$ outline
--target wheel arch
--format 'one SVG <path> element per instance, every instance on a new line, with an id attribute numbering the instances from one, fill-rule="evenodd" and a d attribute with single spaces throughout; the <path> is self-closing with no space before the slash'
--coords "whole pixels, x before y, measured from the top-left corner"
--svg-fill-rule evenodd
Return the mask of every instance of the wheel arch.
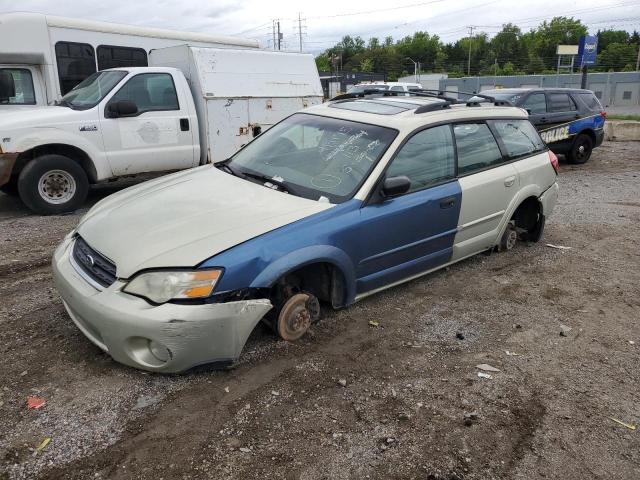
<path id="1" fill-rule="evenodd" d="M 48 143 L 33 147 L 20 153 L 17 158 L 12 174 L 17 176 L 28 163 L 40 156 L 51 154 L 55 154 L 64 156 L 78 163 L 86 173 L 90 183 L 95 183 L 98 179 L 98 173 L 95 165 L 90 156 L 81 148 L 69 144 L 61 143 Z"/>
<path id="2" fill-rule="evenodd" d="M 312 293 L 321 299 L 329 302 L 336 308 L 346 306 L 354 302 L 355 296 L 355 272 L 351 261 L 347 254 L 336 247 L 328 245 L 318 245 L 301 249 L 290 253 L 272 263 L 256 277 L 250 286 L 256 288 L 273 288 L 284 279 L 290 278 L 294 276 L 302 276 L 305 284 L 313 289 Z"/>

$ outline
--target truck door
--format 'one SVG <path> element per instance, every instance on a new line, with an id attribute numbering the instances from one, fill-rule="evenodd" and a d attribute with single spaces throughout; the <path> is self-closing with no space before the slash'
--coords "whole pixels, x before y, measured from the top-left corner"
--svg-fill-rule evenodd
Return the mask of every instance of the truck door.
<path id="1" fill-rule="evenodd" d="M 194 132 L 199 127 L 190 124 L 189 105 L 184 95 L 190 93 L 177 90 L 171 73 L 162 72 L 138 73 L 131 77 L 107 102 L 101 115 L 101 124 L 105 150 L 114 176 L 118 176 L 151 171 L 163 171 L 190 168 L 200 160 L 195 158 L 194 139 Z M 137 112 L 114 118 L 110 112 L 118 101 L 132 102 L 137 107 Z"/>

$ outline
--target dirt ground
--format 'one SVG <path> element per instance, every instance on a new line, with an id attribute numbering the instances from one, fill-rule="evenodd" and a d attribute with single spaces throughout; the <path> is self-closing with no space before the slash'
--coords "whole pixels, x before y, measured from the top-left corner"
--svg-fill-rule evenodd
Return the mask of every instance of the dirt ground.
<path id="1" fill-rule="evenodd" d="M 541 244 L 519 244 L 512 252 L 480 256 L 369 298 L 348 309 L 332 312 L 297 344 L 285 344 L 260 325 L 252 335 L 236 368 L 228 371 L 199 371 L 177 376 L 147 374 L 119 365 L 91 344 L 72 324 L 53 288 L 49 262 L 54 248 L 84 212 L 51 218 L 32 215 L 14 199 L 0 194 L 0 479 L 410 479 L 640 479 L 640 433 L 615 421 L 640 425 L 640 143 L 605 143 L 585 166 L 561 165 L 559 205 L 549 221 Z M 123 185 L 110 184 L 93 190 L 88 206 Z M 45 397 L 47 404 L 38 410 L 27 409 L 27 396 Z M 485 363 L 501 370 L 481 379 L 477 365 Z M 548 243 L 572 248 L 564 250 L 547 247 Z M 45 438 L 52 440 L 37 451 Z"/>

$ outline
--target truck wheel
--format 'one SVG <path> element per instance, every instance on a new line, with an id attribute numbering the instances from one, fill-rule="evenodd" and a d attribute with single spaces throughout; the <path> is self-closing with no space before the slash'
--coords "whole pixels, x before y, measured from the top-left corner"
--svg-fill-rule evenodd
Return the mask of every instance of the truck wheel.
<path id="1" fill-rule="evenodd" d="M 584 134 L 580 134 L 576 139 L 569 153 L 568 158 L 570 163 L 577 164 L 582 164 L 586 163 L 589 159 L 591 155 L 593 147 L 593 142 L 590 136 Z"/>
<path id="2" fill-rule="evenodd" d="M 18 188 L 21 199 L 29 208 L 37 213 L 46 215 L 70 212 L 82 206 L 88 193 L 89 184 L 87 176 L 82 167 L 68 157 L 55 154 L 48 154 L 34 159 L 26 165 L 19 175 Z"/>

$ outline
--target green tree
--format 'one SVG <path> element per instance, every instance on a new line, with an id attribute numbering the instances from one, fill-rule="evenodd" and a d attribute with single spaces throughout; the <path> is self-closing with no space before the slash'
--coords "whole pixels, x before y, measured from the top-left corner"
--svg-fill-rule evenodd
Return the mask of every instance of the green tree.
<path id="1" fill-rule="evenodd" d="M 315 60 L 318 71 L 329 71 L 331 70 L 331 66 L 329 57 L 326 53 L 322 53 L 315 58 Z"/>
<path id="2" fill-rule="evenodd" d="M 598 55 L 597 64 L 602 71 L 619 71 L 624 69 L 628 65 L 635 64 L 637 50 L 634 45 L 619 43 L 611 43 L 602 53 Z"/>
<path id="3" fill-rule="evenodd" d="M 513 65 L 524 66 L 527 62 L 527 51 L 525 46 L 520 28 L 509 23 L 502 26 L 502 30 L 493 37 L 490 42 L 490 48 L 494 57 L 498 59 L 498 64 L 503 64 L 510 61 Z"/>
<path id="4" fill-rule="evenodd" d="M 600 53 L 605 50 L 606 50 L 608 46 L 614 43 L 621 43 L 619 44 L 629 43 L 629 34 L 624 30 L 608 30 L 597 31 L 598 45 L 598 53 Z"/>
<path id="5" fill-rule="evenodd" d="M 373 63 L 372 59 L 368 58 L 365 58 L 360 61 L 360 71 L 365 72 L 372 72 L 373 70 Z"/>
<path id="6" fill-rule="evenodd" d="M 565 17 L 554 17 L 550 22 L 544 21 L 538 28 L 533 31 L 532 39 L 529 53 L 533 53 L 542 59 L 546 67 L 553 68 L 557 61 L 556 50 L 558 45 L 578 45 L 580 37 L 587 34 L 587 28 L 580 21 Z"/>

